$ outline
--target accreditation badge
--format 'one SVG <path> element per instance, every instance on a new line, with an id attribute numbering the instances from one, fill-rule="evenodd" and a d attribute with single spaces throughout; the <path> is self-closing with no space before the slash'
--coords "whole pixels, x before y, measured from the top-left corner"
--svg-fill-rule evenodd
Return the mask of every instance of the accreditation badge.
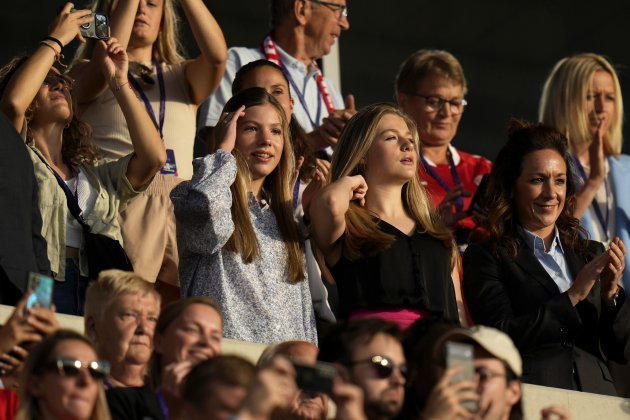
<path id="1" fill-rule="evenodd" d="M 172 149 L 166 149 L 167 159 L 164 167 L 160 170 L 160 174 L 164 175 L 173 176 L 178 176 L 174 150 Z"/>

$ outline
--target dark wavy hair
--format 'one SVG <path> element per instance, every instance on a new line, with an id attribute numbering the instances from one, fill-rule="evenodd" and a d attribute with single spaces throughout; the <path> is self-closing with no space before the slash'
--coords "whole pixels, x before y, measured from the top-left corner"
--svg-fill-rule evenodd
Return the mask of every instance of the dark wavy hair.
<path id="1" fill-rule="evenodd" d="M 563 158 L 567 167 L 565 204 L 556 222 L 560 237 L 564 244 L 577 251 L 584 252 L 586 248 L 579 236 L 585 236 L 585 231 L 579 224 L 578 219 L 573 216 L 576 205 L 576 186 L 577 174 L 566 137 L 554 128 L 540 123 L 534 124 L 516 119 L 511 119 L 508 129 L 508 140 L 497 156 L 490 175 L 488 190 L 485 201 L 485 212 L 487 216 L 480 225 L 486 230 L 485 237 L 491 243 L 496 254 L 501 249 L 505 250 L 510 257 L 515 258 L 518 251 L 519 236 L 516 229 L 519 224 L 515 206 L 515 187 L 517 179 L 521 175 L 523 161 L 528 154 L 536 151 L 549 149 L 558 152 Z"/>
<path id="2" fill-rule="evenodd" d="M 73 112 L 72 119 L 67 125 L 63 132 L 62 155 L 64 162 L 73 166 L 77 166 L 84 163 L 90 165 L 94 165 L 100 157 L 98 150 L 92 139 L 92 130 L 90 126 L 76 117 L 76 112 Z M 0 97 L 3 96 L 10 81 L 13 76 L 18 70 L 31 56 L 27 54 L 23 54 L 13 58 L 11 61 L 0 69 Z M 37 101 L 34 99 L 26 111 L 25 115 L 27 126 L 26 138 L 27 142 L 32 142 L 33 140 L 30 130 L 30 122 L 38 108 Z M 72 105 L 73 110 L 77 109 L 74 99 Z"/>

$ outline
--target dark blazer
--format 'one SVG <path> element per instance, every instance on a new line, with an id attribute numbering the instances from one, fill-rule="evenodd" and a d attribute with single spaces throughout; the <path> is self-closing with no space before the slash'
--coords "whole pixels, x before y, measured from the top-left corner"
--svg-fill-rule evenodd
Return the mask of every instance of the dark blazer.
<path id="1" fill-rule="evenodd" d="M 38 186 L 34 176 L 33 166 L 23 141 L 5 115 L 0 112 L 0 235 L 3 239 L 0 243 L 0 304 L 15 304 L 27 287 L 28 271 L 50 274 L 50 265 L 47 258 L 46 243 L 41 234 L 42 223 L 38 203 Z"/>
<path id="2" fill-rule="evenodd" d="M 608 359 L 622 363 L 630 358 L 630 306 L 627 302 L 625 292 L 621 290 L 616 308 L 611 310 L 602 301 L 598 281 L 586 299 L 573 307 L 567 293 L 562 293 L 526 244 L 521 240 L 517 256 L 514 260 L 503 251 L 494 256 L 488 243 L 469 245 L 463 257 L 463 290 L 473 321 L 503 330 L 512 338 L 523 358 L 523 381 L 534 384 L 611 395 L 617 395 L 606 363 Z M 567 264 L 574 278 L 590 258 L 580 255 L 563 244 Z M 604 251 L 601 243 L 589 241 L 587 254 L 596 255 Z"/>

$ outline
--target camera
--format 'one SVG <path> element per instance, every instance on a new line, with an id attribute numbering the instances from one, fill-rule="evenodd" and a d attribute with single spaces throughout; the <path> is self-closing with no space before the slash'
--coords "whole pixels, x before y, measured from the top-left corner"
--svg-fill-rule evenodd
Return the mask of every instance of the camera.
<path id="1" fill-rule="evenodd" d="M 80 32 L 83 37 L 88 38 L 103 40 L 108 40 L 110 36 L 110 30 L 108 22 L 108 17 L 101 13 L 92 13 L 93 21 L 89 23 L 80 26 Z M 77 9 L 71 9 L 71 12 L 75 12 Z"/>

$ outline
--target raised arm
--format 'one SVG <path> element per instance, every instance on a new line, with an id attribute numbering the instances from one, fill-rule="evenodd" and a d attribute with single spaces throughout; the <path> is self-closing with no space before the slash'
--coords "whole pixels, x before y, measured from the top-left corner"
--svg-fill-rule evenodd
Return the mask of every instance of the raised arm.
<path id="1" fill-rule="evenodd" d="M 198 105 L 211 95 L 219 84 L 226 66 L 227 54 L 227 46 L 220 27 L 202 0 L 181 0 L 180 2 L 190 26 L 197 44 L 201 52 L 200 56 L 184 63 L 185 73 L 193 103 Z"/>
<path id="2" fill-rule="evenodd" d="M 61 48 L 55 41 L 45 40 L 15 73 L 8 84 L 0 100 L 0 111 L 6 114 L 19 133 L 23 128 L 25 113 L 32 102 L 51 68 L 61 53 Z M 61 12 L 50 25 L 49 37 L 53 38 L 58 41 L 64 46 L 68 44 L 76 37 L 82 40 L 79 30 L 80 26 L 91 21 L 90 10 L 82 10 L 71 13 L 73 3 L 66 3 Z"/>
<path id="3" fill-rule="evenodd" d="M 79 105 L 89 102 L 93 100 L 104 92 L 109 87 L 100 70 L 99 65 L 91 60 L 87 61 L 74 63 L 70 73 L 75 79 L 75 86 L 74 93 L 75 99 Z M 117 39 L 120 46 L 125 50 L 127 49 L 140 0 L 127 0 L 115 2 L 108 19 L 110 30 L 110 36 Z"/>
<path id="4" fill-rule="evenodd" d="M 321 249 L 328 264 L 333 265 L 339 261 L 342 249 L 340 240 L 346 229 L 345 215 L 349 208 L 351 200 L 359 200 L 361 205 L 365 205 L 365 197 L 368 187 L 364 178 L 360 175 L 343 177 L 323 188 L 311 203 L 309 214 L 311 220 L 313 237 L 317 245 Z"/>
<path id="5" fill-rule="evenodd" d="M 95 48 L 94 61 L 101 64 L 103 78 L 107 81 L 125 117 L 134 149 L 134 155 L 128 166 L 126 175 L 132 187 L 137 189 L 143 186 L 152 179 L 155 174 L 163 167 L 166 161 L 166 154 L 163 143 L 156 128 L 143 105 L 138 99 L 127 79 L 128 58 L 125 51 L 115 38 L 110 38 L 109 42 L 99 41 Z"/>
<path id="6" fill-rule="evenodd" d="M 589 156 L 590 171 L 588 177 L 576 195 L 576 207 L 574 213 L 574 217 L 581 218 L 584 213 L 592 203 L 595 196 L 600 188 L 606 177 L 605 168 L 605 160 L 603 132 L 603 125 L 601 120 L 598 128 L 593 138 L 588 150 Z"/>

